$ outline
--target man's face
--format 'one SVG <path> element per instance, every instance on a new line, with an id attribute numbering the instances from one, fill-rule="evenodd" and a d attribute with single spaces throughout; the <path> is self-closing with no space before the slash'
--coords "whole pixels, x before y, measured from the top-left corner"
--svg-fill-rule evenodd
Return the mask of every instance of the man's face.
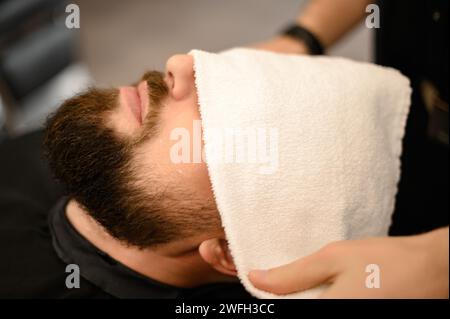
<path id="1" fill-rule="evenodd" d="M 192 57 L 188 55 L 174 55 L 167 61 L 164 79 L 168 89 L 168 93 L 161 102 L 159 116 L 155 123 L 150 124 L 151 127 L 156 124 L 158 128 L 151 138 L 138 146 L 136 150 L 136 155 L 134 159 L 143 173 L 150 169 L 161 178 L 161 182 L 170 188 L 171 182 L 194 192 L 200 197 L 213 199 L 213 196 L 205 163 L 174 163 L 170 156 L 172 148 L 176 142 L 170 136 L 173 130 L 181 128 L 190 132 L 189 136 L 193 137 L 193 126 L 195 120 L 200 120 Z M 149 114 L 155 106 L 150 102 L 148 97 L 151 89 L 144 80 L 133 86 L 119 87 L 118 106 L 109 115 L 109 123 L 115 131 L 126 136 L 136 137 L 146 130 L 146 120 Z M 190 150 L 194 149 L 192 137 Z"/>
<path id="2" fill-rule="evenodd" d="M 56 175 L 66 186 L 69 192 L 111 235 L 127 243 L 143 248 L 188 238 L 221 233 L 220 220 L 213 196 L 205 163 L 175 163 L 171 158 L 171 149 L 176 142 L 170 138 L 175 129 L 187 130 L 192 138 L 194 121 L 200 120 L 192 57 L 188 55 L 175 55 L 168 60 L 165 74 L 154 72 L 145 73 L 141 81 L 132 86 L 106 90 L 93 89 L 66 101 L 48 122 L 45 141 L 50 165 Z M 191 151 L 195 141 L 191 138 Z"/>

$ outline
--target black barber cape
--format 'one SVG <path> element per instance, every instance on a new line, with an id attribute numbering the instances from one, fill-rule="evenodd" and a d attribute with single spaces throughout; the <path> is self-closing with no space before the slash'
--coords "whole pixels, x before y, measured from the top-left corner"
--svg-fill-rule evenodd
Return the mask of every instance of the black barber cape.
<path id="1" fill-rule="evenodd" d="M 41 145 L 42 141 L 42 132 L 36 132 L 14 139 L 3 141 L 0 145 L 0 298 L 249 298 L 250 296 L 240 284 L 212 284 L 190 289 L 183 289 L 164 284 L 143 276 L 116 261 L 92 245 L 74 229 L 66 217 L 65 210 L 68 198 L 62 196 L 62 188 L 53 181 L 42 155 Z M 79 288 L 67 288 L 66 277 L 74 272 L 69 269 L 66 274 L 67 264 L 77 264 L 81 274 Z"/>

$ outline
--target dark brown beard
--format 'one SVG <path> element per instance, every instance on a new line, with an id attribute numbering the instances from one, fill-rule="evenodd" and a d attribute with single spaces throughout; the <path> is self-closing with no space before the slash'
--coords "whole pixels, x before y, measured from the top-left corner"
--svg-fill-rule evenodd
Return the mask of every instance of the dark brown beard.
<path id="1" fill-rule="evenodd" d="M 138 137 L 120 137 L 105 123 L 105 113 L 114 109 L 117 105 L 118 89 L 91 89 L 64 102 L 54 115 L 49 118 L 46 129 L 44 143 L 49 164 L 56 178 L 63 182 L 69 195 L 76 199 L 89 213 L 100 224 L 114 237 L 129 245 L 145 248 L 183 238 L 196 233 L 220 227 L 220 221 L 213 200 L 196 199 L 189 190 L 183 189 L 161 187 L 161 183 L 151 170 L 142 176 L 132 164 L 133 150 L 141 143 L 150 139 L 158 134 L 159 115 L 168 92 L 162 73 L 153 71 L 142 76 L 149 86 L 150 110 L 143 123 L 144 128 Z"/>

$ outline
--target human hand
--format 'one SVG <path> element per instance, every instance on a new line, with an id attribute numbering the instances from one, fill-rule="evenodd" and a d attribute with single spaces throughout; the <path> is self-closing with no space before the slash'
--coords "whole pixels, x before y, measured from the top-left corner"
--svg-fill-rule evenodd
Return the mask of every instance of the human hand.
<path id="1" fill-rule="evenodd" d="M 251 271 L 249 275 L 250 280 L 256 288 L 278 294 L 286 294 L 304 290 L 323 284 L 329 285 L 320 297 L 325 298 L 449 298 L 449 227 L 421 235 L 405 237 L 387 237 L 358 240 L 341 241 L 330 244 L 313 254 L 288 264 L 266 271 Z M 368 288 L 367 283 L 370 273 L 366 272 L 366 266 L 374 264 L 378 266 L 380 282 L 379 288 Z"/>

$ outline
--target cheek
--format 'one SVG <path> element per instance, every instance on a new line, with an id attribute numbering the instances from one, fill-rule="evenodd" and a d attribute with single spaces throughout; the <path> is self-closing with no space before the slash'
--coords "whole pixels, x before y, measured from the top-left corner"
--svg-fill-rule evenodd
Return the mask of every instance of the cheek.
<path id="1" fill-rule="evenodd" d="M 166 175 L 164 176 L 167 180 L 172 182 L 182 189 L 188 190 L 200 198 L 213 198 L 213 194 L 211 184 L 210 182 L 206 164 L 204 163 L 187 163 L 173 164 L 173 163 L 165 167 L 164 171 Z"/>
<path id="2" fill-rule="evenodd" d="M 202 162 L 198 163 L 188 162 L 190 163 L 174 163 L 169 155 L 171 145 L 166 143 L 166 142 L 159 144 L 157 140 L 141 148 L 136 159 L 139 167 L 144 167 L 152 171 L 155 176 L 157 176 L 160 181 L 168 187 L 171 185 L 177 185 L 177 187 L 188 190 L 200 197 L 205 198 L 212 198 L 213 195 L 207 168 L 206 164 Z"/>
<path id="3" fill-rule="evenodd" d="M 186 186 L 193 191 L 200 197 L 206 199 L 213 199 L 213 194 L 211 185 L 206 165 L 207 164 L 201 163 L 197 164 L 193 164 L 196 166 L 193 169 L 192 167 L 190 172 L 189 177 L 187 177 L 185 181 L 187 184 Z"/>
<path id="4" fill-rule="evenodd" d="M 194 94 L 186 99 L 179 101 L 173 99 L 169 99 L 162 113 L 162 118 L 165 123 L 168 127 L 185 127 L 189 129 L 192 127 L 192 120 L 201 120 L 196 94 Z"/>
<path id="5" fill-rule="evenodd" d="M 201 150 L 203 146 L 202 139 L 200 115 L 198 110 L 197 99 L 192 98 L 181 102 L 169 101 L 161 115 L 162 130 L 160 135 L 152 144 L 153 153 L 156 157 L 162 172 L 169 179 L 203 197 L 212 197 L 212 191 L 206 164 L 201 161 Z M 180 158 L 186 155 L 187 162 L 180 162 Z M 172 157 L 175 151 L 179 156 L 174 159 Z M 200 155 L 200 163 L 197 162 Z M 183 145 L 188 147 L 183 149 Z"/>
<path id="6" fill-rule="evenodd" d="M 197 164 L 201 157 L 201 153 L 203 145 L 202 136 L 201 119 L 196 100 L 194 98 L 180 102 L 173 101 L 167 104 L 161 115 L 161 131 L 157 139 L 158 143 L 157 147 L 160 147 L 165 157 L 165 162 L 172 162 L 179 163 L 179 161 L 170 159 L 174 148 L 175 149 L 183 148 L 183 163 L 190 163 Z M 178 166 L 185 169 L 182 164 Z"/>
<path id="7" fill-rule="evenodd" d="M 203 196 L 209 197 L 213 197 L 212 189 L 208 173 L 207 167 L 205 163 L 198 163 L 196 164 L 192 164 L 190 169 L 192 170 L 190 175 L 192 179 L 189 181 L 194 188 L 196 192 L 197 192 Z"/>

